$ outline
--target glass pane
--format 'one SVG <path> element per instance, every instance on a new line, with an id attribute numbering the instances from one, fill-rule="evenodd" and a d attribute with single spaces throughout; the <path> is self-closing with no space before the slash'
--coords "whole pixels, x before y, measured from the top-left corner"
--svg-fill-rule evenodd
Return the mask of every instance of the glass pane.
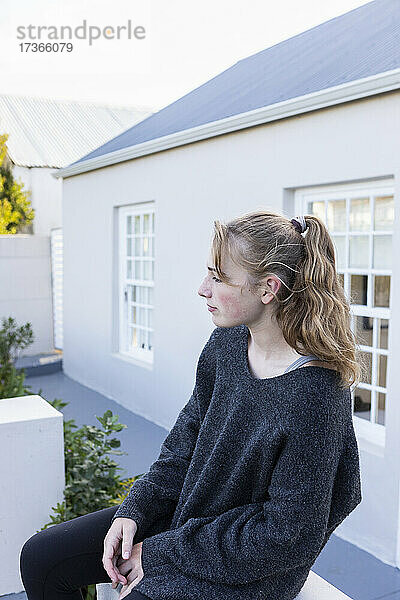
<path id="1" fill-rule="evenodd" d="M 136 318 L 136 306 L 131 306 L 131 322 L 132 324 L 137 323 Z"/>
<path id="2" fill-rule="evenodd" d="M 135 216 L 135 228 L 134 230 L 135 234 L 140 233 L 140 215 L 136 215 L 138 216 Z"/>
<path id="3" fill-rule="evenodd" d="M 377 392 L 377 422 L 380 424 L 385 425 L 385 406 L 386 394 L 381 392 Z"/>
<path id="4" fill-rule="evenodd" d="M 150 240 L 150 256 L 154 257 L 154 237 L 151 237 Z"/>
<path id="5" fill-rule="evenodd" d="M 138 324 L 142 326 L 145 326 L 145 309 L 140 307 L 138 307 Z"/>
<path id="6" fill-rule="evenodd" d="M 327 226 L 330 231 L 337 232 L 346 232 L 346 203 L 345 199 L 342 200 L 338 200 L 328 201 L 327 210 Z"/>
<path id="7" fill-rule="evenodd" d="M 387 387 L 386 379 L 387 373 L 387 357 L 388 356 L 379 354 L 378 356 L 377 354 L 377 384 L 381 387 Z"/>
<path id="8" fill-rule="evenodd" d="M 141 278 L 141 263 L 139 260 L 135 260 L 134 263 L 135 267 L 134 268 L 134 278 L 140 280 Z"/>
<path id="9" fill-rule="evenodd" d="M 350 288 L 351 302 L 352 304 L 367 305 L 367 287 L 368 277 L 365 275 L 356 275 L 352 274 L 350 277 Z"/>
<path id="10" fill-rule="evenodd" d="M 151 328 L 153 328 L 153 309 L 149 309 L 148 312 L 148 326 Z"/>
<path id="11" fill-rule="evenodd" d="M 152 223 L 151 228 L 151 230 L 154 234 L 154 227 L 155 215 L 153 212 L 151 215 Z"/>
<path id="12" fill-rule="evenodd" d="M 390 293 L 391 276 L 380 276 L 376 275 L 374 278 L 374 306 L 385 307 L 389 307 Z"/>
<path id="13" fill-rule="evenodd" d="M 354 198 L 350 200 L 350 208 L 349 227 L 350 231 L 369 231 L 371 226 L 370 205 L 370 200 L 367 196 L 366 198 Z"/>
<path id="14" fill-rule="evenodd" d="M 369 390 L 357 388 L 354 393 L 354 414 L 358 417 L 368 420 L 370 420 L 371 395 L 371 391 Z"/>
<path id="15" fill-rule="evenodd" d="M 144 233 L 148 233 L 149 232 L 150 220 L 150 215 L 148 214 L 144 214 L 143 217 L 143 229 Z"/>
<path id="16" fill-rule="evenodd" d="M 392 265 L 392 235 L 373 235 L 373 267 L 376 268 L 387 269 L 391 269 Z"/>
<path id="17" fill-rule="evenodd" d="M 362 382 L 370 384 L 372 383 L 372 353 L 368 352 L 359 352 L 357 356 L 357 359 L 361 361 L 364 366 L 365 370 L 365 372 L 362 376 Z"/>
<path id="18" fill-rule="evenodd" d="M 369 262 L 369 236 L 349 236 L 349 249 L 350 253 L 349 262 L 349 266 L 355 268 L 368 268 Z"/>
<path id="19" fill-rule="evenodd" d="M 309 202 L 308 207 L 309 205 L 308 211 L 309 213 L 318 217 L 324 222 L 325 222 L 325 202 L 323 201 L 312 201 L 314 202 Z"/>
<path id="20" fill-rule="evenodd" d="M 128 238 L 127 241 L 127 256 L 132 256 L 132 238 Z"/>
<path id="21" fill-rule="evenodd" d="M 144 288 L 142 286 L 138 286 L 138 303 L 143 304 L 144 302 Z"/>
<path id="22" fill-rule="evenodd" d="M 132 218 L 133 217 L 129 216 L 127 218 L 127 234 L 131 234 L 132 232 Z"/>
<path id="23" fill-rule="evenodd" d="M 137 288 L 137 286 L 131 286 L 132 294 L 132 301 L 135 302 L 136 302 Z"/>
<path id="24" fill-rule="evenodd" d="M 127 278 L 130 279 L 132 278 L 132 262 L 131 260 L 127 260 Z"/>
<path id="25" fill-rule="evenodd" d="M 346 255 L 346 238 L 343 236 L 337 236 L 331 235 L 335 248 L 335 252 L 336 264 L 337 268 L 344 268 L 347 266 Z"/>
<path id="26" fill-rule="evenodd" d="M 130 327 L 131 333 L 130 344 L 132 348 L 136 348 L 138 344 L 138 340 L 137 329 L 136 327 L 132 327 L 131 329 Z"/>
<path id="27" fill-rule="evenodd" d="M 148 336 L 149 350 L 152 350 L 153 348 L 153 332 L 149 331 Z"/>
<path id="28" fill-rule="evenodd" d="M 377 347 L 380 348 L 384 349 L 388 349 L 388 323 L 389 323 L 388 319 L 377 319 L 378 333 L 378 338 Z"/>
<path id="29" fill-rule="evenodd" d="M 139 257 L 140 255 L 141 257 L 141 250 L 140 252 L 141 246 L 141 239 L 142 238 L 138 237 L 136 238 L 135 239 L 135 256 Z"/>
<path id="30" fill-rule="evenodd" d="M 144 271 L 143 278 L 144 280 L 148 280 L 152 279 L 151 265 L 150 261 L 146 260 L 148 261 L 144 261 L 143 265 L 144 267 Z"/>
<path id="31" fill-rule="evenodd" d="M 149 254 L 149 239 L 148 237 L 144 237 L 143 240 L 143 254 L 144 256 L 148 256 Z"/>
<path id="32" fill-rule="evenodd" d="M 149 304 L 153 306 L 154 306 L 154 296 L 153 287 L 149 287 Z"/>
<path id="33" fill-rule="evenodd" d="M 151 278 L 154 282 L 154 261 L 152 261 L 151 264 Z"/>
<path id="34" fill-rule="evenodd" d="M 372 317 L 354 315 L 354 319 L 355 335 L 357 343 L 358 344 L 366 346 L 372 346 L 373 321 Z"/>
<path id="35" fill-rule="evenodd" d="M 394 198 L 392 194 L 388 196 L 381 196 L 375 198 L 374 222 L 374 229 L 379 230 L 390 230 L 393 228 L 394 216 Z"/>

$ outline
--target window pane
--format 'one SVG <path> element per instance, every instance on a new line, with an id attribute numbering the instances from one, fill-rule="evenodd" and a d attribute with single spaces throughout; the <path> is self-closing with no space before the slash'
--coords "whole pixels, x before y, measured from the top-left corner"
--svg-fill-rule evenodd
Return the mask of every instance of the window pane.
<path id="1" fill-rule="evenodd" d="M 140 280 L 141 278 L 141 263 L 139 260 L 135 260 L 134 263 L 134 278 Z"/>
<path id="2" fill-rule="evenodd" d="M 143 264 L 144 268 L 144 272 L 143 277 L 144 280 L 148 280 L 152 279 L 151 264 L 147 259 Z"/>
<path id="3" fill-rule="evenodd" d="M 349 239 L 350 248 L 349 246 L 350 253 L 349 262 L 349 266 L 355 268 L 368 268 L 369 264 L 369 240 L 368 236 L 350 236 Z"/>
<path id="4" fill-rule="evenodd" d="M 143 217 L 143 229 L 144 233 L 148 233 L 149 232 L 150 220 L 150 215 L 148 214 L 144 214 Z"/>
<path id="5" fill-rule="evenodd" d="M 314 201 L 309 203 L 309 206 L 308 213 L 314 215 L 318 217 L 324 222 L 325 222 L 325 202 L 323 201 Z"/>
<path id="6" fill-rule="evenodd" d="M 152 223 L 151 228 L 151 230 L 154 234 L 154 227 L 155 215 L 153 212 L 151 215 Z"/>
<path id="7" fill-rule="evenodd" d="M 374 229 L 379 230 L 390 230 L 393 228 L 394 218 L 394 199 L 393 194 L 389 196 L 381 196 L 375 198 L 374 223 Z"/>
<path id="8" fill-rule="evenodd" d="M 368 277 L 365 275 L 356 275 L 352 274 L 350 277 L 350 285 L 351 303 L 361 305 L 367 305 L 367 287 Z"/>
<path id="9" fill-rule="evenodd" d="M 365 373 L 362 377 L 363 384 L 364 383 L 372 384 L 372 353 L 368 352 L 359 352 L 358 357 L 358 358 L 363 364 L 365 368 Z"/>
<path id="10" fill-rule="evenodd" d="M 385 406 L 386 394 L 381 392 L 377 392 L 377 403 L 378 409 L 377 418 L 377 422 L 382 425 L 385 425 Z"/>
<path id="11" fill-rule="evenodd" d="M 346 253 L 346 238 L 343 236 L 337 236 L 331 235 L 335 248 L 337 268 L 344 268 L 347 266 Z"/>
<path id="12" fill-rule="evenodd" d="M 132 256 L 132 238 L 127 238 L 127 256 Z"/>
<path id="13" fill-rule="evenodd" d="M 355 330 L 355 335 L 357 343 L 358 344 L 366 346 L 372 346 L 373 319 L 371 317 L 361 316 L 354 316 Z"/>
<path id="14" fill-rule="evenodd" d="M 132 262 L 131 260 L 127 260 L 127 277 L 128 279 L 132 279 Z"/>
<path id="15" fill-rule="evenodd" d="M 134 229 L 135 234 L 140 233 L 140 215 L 136 215 L 138 216 L 135 216 L 135 231 Z"/>
<path id="16" fill-rule="evenodd" d="M 137 257 L 141 256 L 141 250 L 140 252 L 141 244 L 141 239 L 142 238 L 139 237 L 135 238 L 135 256 Z"/>
<path id="17" fill-rule="evenodd" d="M 357 388 L 354 393 L 354 414 L 358 417 L 365 419 L 369 421 L 370 419 L 371 395 L 371 391 L 369 390 Z"/>
<path id="18" fill-rule="evenodd" d="M 388 319 L 379 319 L 377 320 L 378 326 L 378 340 L 377 344 L 378 348 L 387 349 L 388 349 L 388 323 L 389 323 Z"/>
<path id="19" fill-rule="evenodd" d="M 149 309 L 148 312 L 148 326 L 151 328 L 153 328 L 153 309 Z"/>
<path id="20" fill-rule="evenodd" d="M 374 278 L 374 306 L 385 307 L 389 307 L 390 293 L 390 286 L 391 280 L 390 276 L 380 276 L 376 275 Z"/>
<path id="21" fill-rule="evenodd" d="M 131 322 L 132 324 L 136 324 L 136 306 L 131 306 Z"/>
<path id="22" fill-rule="evenodd" d="M 132 233 L 132 218 L 133 217 L 129 216 L 127 218 L 127 233 L 130 234 Z"/>
<path id="23" fill-rule="evenodd" d="M 153 346 L 153 332 L 149 331 L 148 336 L 149 350 L 152 350 Z"/>
<path id="24" fill-rule="evenodd" d="M 149 239 L 147 236 L 143 238 L 143 254 L 144 256 L 148 256 L 149 254 Z"/>
<path id="25" fill-rule="evenodd" d="M 379 236 L 381 235 L 374 235 L 373 240 L 373 267 L 376 268 L 387 269 L 391 269 L 392 265 L 392 235 Z"/>
<path id="26" fill-rule="evenodd" d="M 377 384 L 381 387 L 387 387 L 386 377 L 387 375 L 387 357 L 388 356 L 379 354 L 377 357 L 377 370 L 378 368 L 377 377 Z"/>
<path id="27" fill-rule="evenodd" d="M 154 296 L 153 287 L 149 287 L 149 304 L 153 306 L 154 306 Z"/>
<path id="28" fill-rule="evenodd" d="M 366 198 L 354 198 L 350 200 L 350 208 L 349 229 L 352 231 L 369 231 L 371 223 L 370 208 L 370 200 L 367 196 Z"/>
<path id="29" fill-rule="evenodd" d="M 327 210 L 327 225 L 329 230 L 333 232 L 346 232 L 346 202 L 343 198 L 343 200 L 338 200 L 328 201 Z"/>

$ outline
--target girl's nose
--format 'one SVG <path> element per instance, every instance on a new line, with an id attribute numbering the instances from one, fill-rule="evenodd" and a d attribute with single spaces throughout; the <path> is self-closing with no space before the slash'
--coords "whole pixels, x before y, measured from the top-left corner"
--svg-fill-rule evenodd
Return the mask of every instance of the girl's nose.
<path id="1" fill-rule="evenodd" d="M 210 293 L 210 291 L 206 281 L 205 279 L 200 286 L 198 290 L 198 294 L 201 296 L 205 297 L 209 297 Z"/>

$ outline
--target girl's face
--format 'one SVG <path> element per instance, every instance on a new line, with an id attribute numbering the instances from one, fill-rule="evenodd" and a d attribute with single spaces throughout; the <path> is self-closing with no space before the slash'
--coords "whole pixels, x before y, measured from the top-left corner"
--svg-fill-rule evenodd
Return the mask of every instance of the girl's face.
<path id="1" fill-rule="evenodd" d="M 246 272 L 232 261 L 229 256 L 225 256 L 221 266 L 223 272 L 229 276 L 231 281 L 236 287 L 226 284 L 219 280 L 212 264 L 210 254 L 206 265 L 207 273 L 198 290 L 198 294 L 206 299 L 207 305 L 216 309 L 210 312 L 216 326 L 231 327 L 242 324 L 253 326 L 264 321 L 265 317 L 266 306 L 273 298 L 272 294 L 263 294 L 265 290 L 272 289 L 275 294 L 280 285 L 279 280 L 272 276 L 268 276 L 266 286 L 263 290 L 258 290 L 257 293 L 251 292 L 249 287 L 246 283 Z"/>

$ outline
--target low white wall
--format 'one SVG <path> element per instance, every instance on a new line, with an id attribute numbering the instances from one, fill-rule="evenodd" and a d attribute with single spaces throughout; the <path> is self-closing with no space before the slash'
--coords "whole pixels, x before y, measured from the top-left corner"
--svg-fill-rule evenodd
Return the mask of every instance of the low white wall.
<path id="1" fill-rule="evenodd" d="M 63 500 L 63 491 L 65 483 L 63 430 L 63 415 L 38 395 L 34 395 L 0 400 L 0 563 L 1 567 L 0 588 L 0 595 L 23 592 L 23 584 L 20 576 L 19 563 L 20 553 L 25 541 L 51 520 L 52 507 Z"/>
<path id="2" fill-rule="evenodd" d="M 50 237 L 24 234 L 0 235 L 0 319 L 4 317 L 12 317 L 16 319 L 18 327 L 30 321 L 35 338 L 33 344 L 22 351 L 22 355 L 28 356 L 53 350 L 53 314 L 51 280 Z"/>
<path id="3" fill-rule="evenodd" d="M 311 571 L 300 593 L 295 600 L 351 600 L 351 598 L 330 584 L 315 573 Z M 96 586 L 97 592 L 97 600 L 118 600 L 120 592 L 122 588 L 122 584 L 118 584 L 117 589 L 112 589 L 111 583 L 103 583 Z"/>

